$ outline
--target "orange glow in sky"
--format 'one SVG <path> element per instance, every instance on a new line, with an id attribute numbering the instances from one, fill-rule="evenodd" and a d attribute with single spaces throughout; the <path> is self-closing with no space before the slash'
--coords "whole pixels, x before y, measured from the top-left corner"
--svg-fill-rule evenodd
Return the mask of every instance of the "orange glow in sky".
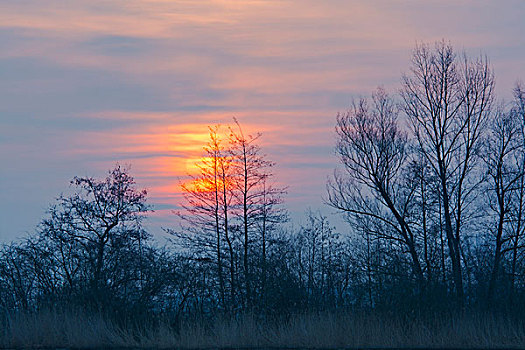
<path id="1" fill-rule="evenodd" d="M 182 184 L 198 171 L 197 165 L 204 155 L 203 148 L 209 140 L 208 126 L 221 124 L 225 137 L 236 116 L 246 134 L 262 133 L 259 144 L 269 159 L 277 163 L 274 169 L 276 183 L 289 187 L 285 200 L 290 211 L 298 217 L 308 208 L 323 207 L 326 180 L 338 163 L 333 151 L 335 115 L 347 109 L 352 98 L 367 95 L 380 84 L 395 94 L 403 72 L 408 69 L 411 51 L 417 41 L 431 42 L 445 38 L 458 48 L 476 54 L 483 52 L 489 56 L 496 72 L 498 95 L 507 98 L 516 79 L 525 80 L 525 4 L 522 0 L 445 2 L 439 1 L 253 0 L 244 1 L 224 0 L 87 0 L 73 1 L 51 0 L 2 0 L 0 7 L 0 163 L 9 165 L 0 168 L 0 191 L 3 199 L 0 210 L 0 240 L 21 236 L 34 228 L 53 199 L 67 188 L 68 181 L 75 175 L 103 176 L 116 162 L 132 164 L 131 171 L 139 185 L 148 189 L 150 203 L 156 208 L 149 222 L 155 232 L 174 224 L 172 211 L 180 207 Z"/>

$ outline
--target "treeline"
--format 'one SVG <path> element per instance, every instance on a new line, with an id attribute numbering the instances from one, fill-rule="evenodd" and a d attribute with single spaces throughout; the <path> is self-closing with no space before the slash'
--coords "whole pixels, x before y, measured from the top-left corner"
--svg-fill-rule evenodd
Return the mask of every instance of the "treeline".
<path id="1" fill-rule="evenodd" d="M 434 48 L 422 44 L 414 50 L 410 72 L 404 76 L 397 100 L 380 88 L 368 99 L 364 98 L 354 102 L 349 112 L 338 115 L 336 130 L 338 138 L 336 149 L 344 168 L 335 173 L 328 185 L 328 201 L 332 206 L 345 212 L 363 247 L 362 263 L 371 287 L 370 302 L 380 299 L 386 278 L 387 283 L 403 280 L 413 295 L 427 304 L 433 304 L 438 300 L 451 301 L 455 308 L 475 304 L 494 307 L 522 305 L 524 274 L 523 248 L 525 176 L 525 89 L 520 83 L 516 84 L 511 102 L 497 101 L 494 91 L 494 75 L 486 57 L 472 59 L 465 54 L 456 54 L 451 46 L 439 41 Z"/>
<path id="2" fill-rule="evenodd" d="M 144 317 L 161 316 L 177 322 L 188 318 L 238 314 L 248 311 L 259 311 L 265 313 L 294 312 L 346 303 L 351 283 L 349 249 L 346 242 L 339 237 L 323 215 L 311 212 L 305 225 L 295 231 L 279 226 L 287 220 L 286 212 L 280 207 L 282 190 L 263 183 L 250 184 L 245 195 L 234 197 L 232 180 L 223 181 L 214 175 L 213 189 L 219 189 L 218 193 L 208 190 L 186 191 L 188 207 L 180 215 L 187 224 L 177 231 L 169 230 L 174 236 L 168 247 L 159 247 L 141 225 L 150 208 L 146 203 L 146 191 L 138 189 L 127 169 L 117 166 L 103 179 L 74 177 L 69 195 L 60 196 L 34 234 L 23 240 L 2 246 L 0 254 L 0 309 L 6 313 L 51 310 L 82 310 L 101 312 L 122 322 L 138 322 Z M 197 176 L 187 188 L 212 184 Z M 227 194 L 228 213 L 217 209 L 225 204 L 219 193 Z M 219 202 L 207 201 L 203 199 L 219 198 Z M 264 190 L 255 197 L 255 188 Z M 228 226 L 222 226 L 229 213 Z M 243 198 L 251 201 L 244 206 Z M 226 192 L 223 185 L 227 183 L 229 187 Z"/>
<path id="3" fill-rule="evenodd" d="M 336 117 L 337 152 L 342 164 L 328 183 L 327 204 L 340 211 L 349 224 L 344 232 L 338 232 L 320 212 L 309 211 L 300 227 L 291 226 L 283 201 L 286 189 L 275 184 L 272 163 L 259 147 L 259 135 L 245 135 L 239 123 L 227 128 L 212 127 L 197 173 L 181 184 L 183 199 L 177 214 L 182 225 L 168 229 L 170 244 L 160 247 L 142 225 L 151 208 L 146 201 L 147 192 L 138 188 L 128 169 L 117 166 L 102 179 L 74 177 L 68 194 L 60 195 L 34 233 L 24 240 L 2 246 L 0 253 L 0 308 L 5 314 L 53 309 L 98 311 L 120 322 L 162 318 L 174 323 L 220 315 L 252 314 L 280 317 L 303 312 L 363 310 L 374 309 L 386 312 L 436 310 L 442 312 L 476 306 L 520 310 L 524 305 L 525 133 L 525 90 L 517 83 L 511 103 L 497 101 L 494 92 L 494 75 L 486 58 L 471 59 L 464 54 L 458 55 L 443 41 L 433 47 L 421 45 L 414 50 L 411 67 L 396 98 L 379 89 L 370 98 L 355 101 L 349 111 Z"/>

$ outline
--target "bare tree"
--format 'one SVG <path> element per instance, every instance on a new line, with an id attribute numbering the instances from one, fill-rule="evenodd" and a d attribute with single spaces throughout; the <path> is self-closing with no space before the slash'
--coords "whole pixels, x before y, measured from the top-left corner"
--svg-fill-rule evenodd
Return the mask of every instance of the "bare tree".
<path id="1" fill-rule="evenodd" d="M 106 268 L 108 253 L 108 249 L 115 248 L 124 241 L 131 240 L 137 242 L 148 237 L 141 226 L 141 222 L 149 208 L 145 202 L 146 198 L 146 190 L 136 190 L 134 180 L 126 170 L 117 165 L 104 180 L 99 180 L 89 177 L 76 177 L 70 182 L 74 187 L 74 193 L 69 196 L 59 196 L 57 204 L 51 207 L 48 218 L 43 221 L 41 225 L 42 234 L 66 244 L 62 247 L 72 244 L 78 244 L 81 248 L 81 253 L 86 257 L 91 269 L 90 281 L 95 290 L 105 286 L 108 278 Z M 67 275 L 69 270 L 65 268 L 63 272 Z M 69 254 L 65 250 L 63 254 Z"/>
<path id="2" fill-rule="evenodd" d="M 510 213 L 513 205 L 513 200 L 516 196 L 515 192 L 519 189 L 518 185 L 523 176 L 523 170 L 516 164 L 516 160 L 523 156 L 523 142 L 521 133 L 522 123 L 516 116 L 514 111 L 505 111 L 500 107 L 491 121 L 490 134 L 486 142 L 486 149 L 484 156 L 488 175 L 490 179 L 489 192 L 494 195 L 489 196 L 489 207 L 496 216 L 495 225 L 492 229 L 495 243 L 492 269 L 490 276 L 488 290 L 488 303 L 492 304 L 496 285 L 499 276 L 502 256 L 506 251 L 506 245 L 512 238 L 512 234 L 509 230 Z"/>
<path id="3" fill-rule="evenodd" d="M 0 300 L 0 306 L 5 310 L 16 309 L 29 310 L 35 291 L 36 279 L 29 259 L 28 258 L 28 253 L 24 248 L 23 244 L 12 244 L 2 247 L 0 254 L 0 290 L 2 293 L 2 300 Z"/>
<path id="4" fill-rule="evenodd" d="M 181 231 L 173 230 L 167 231 L 178 238 L 178 243 L 183 244 L 191 251 L 197 254 L 197 259 L 211 259 L 215 261 L 219 283 L 219 295 L 222 306 L 226 307 L 225 294 L 225 281 L 223 270 L 224 241 L 228 240 L 231 244 L 228 227 L 228 206 L 227 187 L 231 180 L 227 174 L 228 164 L 227 153 L 219 134 L 219 126 L 209 128 L 210 140 L 204 148 L 204 154 L 197 166 L 199 170 L 198 175 L 190 175 L 190 181 L 181 184 L 185 202 L 181 204 L 184 210 L 178 214 L 185 224 Z"/>
<path id="5" fill-rule="evenodd" d="M 387 225 L 388 230 L 378 233 L 383 238 L 401 243 L 406 247 L 412 262 L 413 274 L 421 287 L 423 283 L 423 274 L 418 254 L 414 232 L 407 219 L 408 209 L 412 196 L 412 191 L 405 191 L 401 171 L 408 161 L 407 136 L 397 127 L 397 112 L 394 102 L 383 89 L 379 89 L 372 97 L 372 107 L 365 98 L 354 104 L 349 113 L 338 115 L 336 130 L 338 136 L 336 149 L 344 168 L 344 175 L 337 172 L 328 185 L 329 204 L 338 209 L 359 216 L 368 216 Z M 378 205 L 370 202 L 367 193 L 371 195 Z"/>
<path id="6" fill-rule="evenodd" d="M 513 301 L 516 287 L 516 278 L 518 267 L 518 259 L 519 253 L 523 246 L 522 240 L 525 227 L 524 220 L 525 222 L 525 89 L 522 83 L 518 82 L 514 90 L 514 97 L 513 106 L 510 112 L 516 121 L 520 124 L 519 131 L 521 142 L 521 154 L 518 152 L 516 156 L 515 163 L 519 173 L 523 175 L 517 180 L 513 209 L 510 214 L 511 218 L 512 230 L 511 245 L 508 249 L 512 253 L 510 277 L 511 275 L 511 301 Z"/>
<path id="7" fill-rule="evenodd" d="M 275 164 L 267 159 L 265 155 L 261 153 L 261 149 L 257 142 L 262 134 L 250 135 L 245 135 L 239 122 L 234 118 L 236 128 L 230 128 L 230 149 L 232 170 L 234 182 L 233 191 L 236 201 L 237 210 L 233 212 L 240 220 L 241 224 L 243 253 L 243 266 L 246 301 L 246 306 L 251 307 L 253 303 L 252 279 L 253 267 L 249 265 L 255 262 L 251 255 L 253 249 L 249 246 L 253 243 L 262 248 L 263 261 L 265 259 L 266 239 L 266 232 L 271 221 L 281 220 L 285 219 L 285 213 L 275 208 L 282 202 L 281 196 L 286 190 L 270 186 L 269 181 L 273 176 L 271 169 Z M 261 243 L 257 242 L 260 233 Z"/>
<path id="8" fill-rule="evenodd" d="M 258 242 L 256 242 L 260 255 L 260 283 L 259 292 L 263 306 L 266 301 L 268 296 L 266 285 L 268 277 L 268 249 L 271 235 L 283 224 L 289 221 L 288 211 L 282 207 L 284 201 L 283 197 L 286 193 L 286 188 L 274 186 L 268 182 L 268 178 L 265 178 L 260 185 L 260 194 L 259 199 L 256 205 L 258 208 L 256 218 L 256 223 Z"/>
<path id="9" fill-rule="evenodd" d="M 237 128 L 229 128 L 230 133 L 228 139 L 222 139 L 218 133 L 219 127 L 210 128 L 210 140 L 201 161 L 197 164 L 199 174 L 192 176 L 189 182 L 181 184 L 185 201 L 182 205 L 185 210 L 178 214 L 186 224 L 181 231 L 168 230 L 177 237 L 179 242 L 184 244 L 190 253 L 196 255 L 196 260 L 211 259 L 216 261 L 222 305 L 232 308 L 253 306 L 256 292 L 261 289 L 258 281 L 265 281 L 266 268 L 262 267 L 261 280 L 257 279 L 258 260 L 262 249 L 263 261 L 265 256 L 267 247 L 266 236 L 276 223 L 287 221 L 286 213 L 280 206 L 285 190 L 271 185 L 270 181 L 273 175 L 270 170 L 274 164 L 263 155 L 257 142 L 261 134 L 245 136 L 239 123 L 235 120 Z M 230 299 L 228 304 L 224 297 L 226 281 L 230 284 Z M 225 278 L 223 271 L 224 263 L 229 264 L 229 276 Z M 235 304 L 239 297 L 242 305 Z"/>
<path id="10" fill-rule="evenodd" d="M 231 152 L 235 161 L 234 165 L 235 169 L 237 186 L 237 198 L 240 206 L 243 236 L 243 265 L 246 299 L 248 307 L 252 302 L 251 279 L 250 275 L 249 256 L 250 250 L 249 246 L 250 240 L 249 228 L 253 226 L 254 218 L 257 214 L 257 209 L 254 205 L 259 199 L 261 195 L 260 191 L 257 191 L 258 187 L 269 175 L 264 171 L 273 164 L 267 161 L 260 154 L 260 148 L 255 143 L 261 134 L 245 136 L 240 125 L 235 118 L 234 120 L 238 130 L 231 129 L 231 135 L 230 140 L 232 144 Z"/>
<path id="11" fill-rule="evenodd" d="M 159 280 L 151 272 L 158 260 L 155 251 L 147 243 L 149 236 L 142 227 L 142 221 L 149 208 L 146 202 L 146 190 L 137 190 L 134 180 L 126 170 L 117 165 L 103 180 L 89 177 L 75 177 L 71 182 L 72 187 L 68 195 L 61 195 L 38 226 L 36 232 L 18 244 L 2 249 L 0 268 L 0 290 L 7 286 L 10 302 L 23 308 L 56 306 L 58 302 L 97 308 L 114 308 L 128 301 L 127 307 L 151 301 Z"/>
<path id="12" fill-rule="evenodd" d="M 306 224 L 302 225 L 299 230 L 295 242 L 297 246 L 296 251 L 298 261 L 299 269 L 298 273 L 306 288 L 306 302 L 308 307 L 323 307 L 336 304 L 336 284 L 335 280 L 337 273 L 337 266 L 343 254 L 340 236 L 330 224 L 327 217 L 318 212 L 313 212 L 311 209 L 306 212 Z"/>
<path id="13" fill-rule="evenodd" d="M 460 304 L 464 298 L 461 251 L 461 230 L 469 201 L 477 182 L 472 176 L 479 162 L 480 139 L 490 112 L 493 100 L 494 78 L 486 58 L 482 57 L 472 60 L 464 54 L 458 58 L 450 45 L 439 41 L 433 50 L 425 45 L 418 45 L 413 52 L 411 73 L 404 76 L 402 94 L 404 102 L 404 109 L 416 138 L 419 152 L 424 156 L 440 183 L 440 194 L 449 253 L 452 263 L 453 277 L 456 293 Z"/>

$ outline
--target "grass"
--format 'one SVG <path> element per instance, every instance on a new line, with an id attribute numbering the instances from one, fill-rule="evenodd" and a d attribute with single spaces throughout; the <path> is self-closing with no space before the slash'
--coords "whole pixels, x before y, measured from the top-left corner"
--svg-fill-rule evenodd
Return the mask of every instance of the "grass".
<path id="1" fill-rule="evenodd" d="M 8 316 L 0 334 L 0 347 L 7 348 L 157 348 L 200 349 L 205 348 L 399 348 L 459 348 L 463 349 L 478 348 L 525 348 L 525 322 L 514 321 L 509 317 L 484 314 L 464 314 L 453 317 L 438 316 L 425 318 L 413 317 L 408 321 L 402 317 L 382 317 L 377 314 L 348 314 L 344 315 L 324 314 L 301 314 L 280 322 L 265 321 L 252 316 L 245 316 L 234 319 L 218 319 L 214 322 L 183 323 L 177 331 L 165 324 L 140 330 L 117 326 L 100 316 L 89 316 L 82 313 L 49 311 L 35 314 L 21 313 Z"/>

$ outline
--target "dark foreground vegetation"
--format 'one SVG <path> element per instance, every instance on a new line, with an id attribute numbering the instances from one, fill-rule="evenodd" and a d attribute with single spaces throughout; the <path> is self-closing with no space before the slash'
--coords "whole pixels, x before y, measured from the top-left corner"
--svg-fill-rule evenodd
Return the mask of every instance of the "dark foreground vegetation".
<path id="1" fill-rule="evenodd" d="M 332 312 L 317 314 L 297 314 L 279 319 L 247 315 L 232 317 L 222 317 L 181 323 L 177 328 L 165 322 L 151 326 L 119 326 L 98 314 L 75 312 L 55 312 L 21 313 L 11 319 L 8 327 L 3 331 L 0 346 L 11 348 L 66 348 L 70 347 L 79 348 L 220 348 L 406 348 L 452 348 L 456 349 L 521 348 L 525 347 L 525 326 L 523 319 L 483 314 L 464 313 L 460 314 L 435 316 L 395 316 L 391 314 L 341 313 Z"/>
<path id="2" fill-rule="evenodd" d="M 5 347 L 307 347 L 525 347 L 525 90 L 517 83 L 511 103 L 495 100 L 493 73 L 485 57 L 475 59 L 456 54 L 450 46 L 441 41 L 433 47 L 422 45 L 415 48 L 409 73 L 405 74 L 399 96 L 390 96 L 381 88 L 368 99 L 356 100 L 348 112 L 337 116 L 336 149 L 342 164 L 328 183 L 327 204 L 341 212 L 349 224 L 345 232 L 337 232 L 323 215 L 311 210 L 300 227 L 289 226 L 283 199 L 286 189 L 274 183 L 271 163 L 258 146 L 259 135 L 245 136 L 237 121 L 224 138 L 218 127 L 210 128 L 210 141 L 205 147 L 198 174 L 181 184 L 184 197 L 178 214 L 181 226 L 168 229 L 172 241 L 161 248 L 141 225 L 150 208 L 146 202 L 147 191 L 139 190 L 127 169 L 117 166 L 103 179 L 75 177 L 67 194 L 60 195 L 35 232 L 25 239 L 0 248 L 0 344 Z"/>

